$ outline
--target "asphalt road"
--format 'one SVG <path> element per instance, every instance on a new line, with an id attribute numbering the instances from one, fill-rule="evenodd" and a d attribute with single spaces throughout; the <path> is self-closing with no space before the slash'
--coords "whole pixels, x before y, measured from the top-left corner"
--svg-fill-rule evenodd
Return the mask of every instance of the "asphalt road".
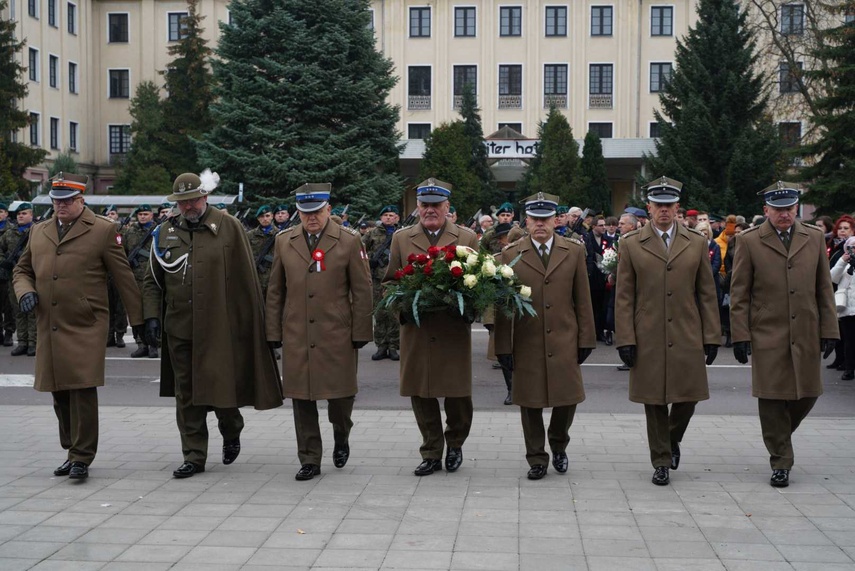
<path id="1" fill-rule="evenodd" d="M 130 359 L 129 354 L 136 347 L 127 335 L 127 349 L 107 349 L 106 386 L 99 391 L 99 403 L 106 405 L 129 406 L 172 406 L 172 400 L 158 397 L 159 359 Z M 642 405 L 628 402 L 628 373 L 616 370 L 619 360 L 615 349 L 601 344 L 582 367 L 587 400 L 578 407 L 578 412 L 613 413 L 642 413 Z M 756 399 L 750 396 L 750 367 L 737 364 L 730 350 L 722 347 L 714 365 L 708 368 L 711 399 L 699 404 L 696 414 L 718 414 L 757 415 Z M 370 344 L 360 351 L 359 389 L 356 406 L 372 409 L 409 409 L 409 400 L 398 395 L 398 363 L 387 360 L 374 362 L 369 358 L 375 351 L 374 345 Z M 51 394 L 35 392 L 31 387 L 34 364 L 34 358 L 9 356 L 11 348 L 0 347 L 0 405 L 51 404 Z M 475 410 L 506 409 L 503 405 L 505 390 L 501 372 L 491 368 L 491 362 L 486 359 L 487 332 L 477 323 L 473 330 L 473 395 Z M 855 417 L 855 382 L 840 381 L 841 372 L 828 370 L 823 365 L 822 374 L 826 391 L 811 414 L 820 416 Z"/>

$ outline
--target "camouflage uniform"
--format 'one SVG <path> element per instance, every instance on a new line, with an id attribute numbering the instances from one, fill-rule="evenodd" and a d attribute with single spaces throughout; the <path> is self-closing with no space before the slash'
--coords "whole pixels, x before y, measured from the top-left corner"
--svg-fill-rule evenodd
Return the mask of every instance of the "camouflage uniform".
<path id="1" fill-rule="evenodd" d="M 391 227 L 391 233 L 387 231 L 387 227 L 380 224 L 362 237 L 371 269 L 373 288 L 373 300 L 376 307 L 383 295 L 383 288 L 381 283 L 389 262 L 389 251 L 391 243 L 391 237 L 397 227 Z M 394 313 L 384 310 L 376 310 L 374 317 L 374 342 L 379 350 L 393 350 L 398 351 L 400 346 L 400 325 L 397 317 Z"/>
<path id="2" fill-rule="evenodd" d="M 6 282 L 9 287 L 5 296 L 11 307 L 11 314 L 14 318 L 16 327 L 19 346 L 28 347 L 30 354 L 34 352 L 36 345 L 36 313 L 32 312 L 27 314 L 20 312 L 18 302 L 10 281 Z M 23 235 L 28 235 L 31 226 L 22 232 L 17 226 L 5 232 L 0 237 L 0 260 L 5 261 L 15 250 Z M 16 264 L 18 260 L 9 260 Z M 23 247 L 18 256 L 23 252 Z"/>
<path id="3" fill-rule="evenodd" d="M 9 276 L 0 275 L 0 325 L 2 325 L 2 334 L 8 335 L 11 340 L 11 335 L 15 330 L 15 320 L 12 306 L 17 304 L 10 304 L 8 292 L 11 288 L 11 271 Z M 15 226 L 11 218 L 7 218 L 0 230 L 0 239 L 10 231 L 14 230 Z"/>
<path id="4" fill-rule="evenodd" d="M 267 229 L 266 233 L 260 225 L 254 229 L 247 232 L 259 279 L 262 289 L 263 298 L 266 299 L 268 285 L 273 259 L 273 254 L 274 250 L 272 244 L 278 231 L 275 225 L 271 224 Z M 268 244 L 267 252 L 263 259 L 259 261 L 258 259 L 262 252 Z"/>

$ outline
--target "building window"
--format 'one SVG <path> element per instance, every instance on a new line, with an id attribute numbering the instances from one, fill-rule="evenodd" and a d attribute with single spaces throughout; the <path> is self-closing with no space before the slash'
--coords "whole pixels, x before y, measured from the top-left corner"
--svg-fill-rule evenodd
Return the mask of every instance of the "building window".
<path id="1" fill-rule="evenodd" d="M 108 15 L 108 43 L 127 43 L 129 40 L 129 14 L 118 14 L 112 13 Z"/>
<path id="2" fill-rule="evenodd" d="M 373 31 L 374 29 L 375 31 L 375 14 L 373 9 L 369 9 L 369 20 L 368 29 Z M 232 25 L 231 20 L 232 20 L 231 13 L 229 13 L 229 25 Z"/>
<path id="3" fill-rule="evenodd" d="M 613 6 L 591 6 L 591 36 L 612 36 Z"/>
<path id="4" fill-rule="evenodd" d="M 427 123 L 409 123 L 408 126 L 408 139 L 426 139 L 429 135 L 431 131 L 431 124 Z"/>
<path id="5" fill-rule="evenodd" d="M 546 6 L 546 24 L 545 35 L 548 37 L 567 37 L 567 10 L 566 6 Z"/>
<path id="6" fill-rule="evenodd" d="M 459 109 L 462 105 L 462 101 L 464 92 L 464 88 L 466 84 L 471 84 L 473 92 L 477 95 L 477 66 L 473 65 L 457 65 L 453 67 L 453 90 L 454 100 L 453 104 L 455 109 Z"/>
<path id="7" fill-rule="evenodd" d="M 650 93 L 658 93 L 664 90 L 665 87 L 671 78 L 673 68 L 671 63 L 650 63 Z"/>
<path id="8" fill-rule="evenodd" d="M 183 38 L 187 28 L 187 25 L 185 20 L 188 15 L 188 12 L 174 12 L 172 13 L 168 13 L 168 41 L 172 42 L 181 40 Z"/>
<path id="9" fill-rule="evenodd" d="M 28 59 L 29 63 L 28 68 L 28 76 L 30 81 L 39 82 L 39 51 L 35 48 L 28 48 Z"/>
<path id="10" fill-rule="evenodd" d="M 507 127 L 517 132 L 518 133 L 522 134 L 522 123 L 518 123 L 500 122 L 498 125 L 498 129 L 500 130 L 505 127 Z"/>
<path id="11" fill-rule="evenodd" d="M 48 24 L 53 27 L 57 27 L 57 0 L 47 0 L 48 14 Z"/>
<path id="12" fill-rule="evenodd" d="M 28 15 L 34 18 L 39 18 L 38 9 L 38 0 L 28 0 Z"/>
<path id="13" fill-rule="evenodd" d="M 39 113 L 29 112 L 29 119 L 30 143 L 33 146 L 40 146 L 39 127 Z"/>
<path id="14" fill-rule="evenodd" d="M 785 148 L 794 148 L 800 146 L 801 136 L 801 122 L 782 122 L 778 124 L 779 130 L 779 135 L 781 142 Z"/>
<path id="15" fill-rule="evenodd" d="M 76 151 L 78 148 L 77 144 L 78 132 L 78 123 L 74 122 L 69 122 L 69 149 Z"/>
<path id="16" fill-rule="evenodd" d="M 795 93 L 799 91 L 800 80 L 799 78 L 802 67 L 802 63 L 798 61 L 796 69 L 792 69 L 787 62 L 781 62 L 779 65 L 779 79 L 780 93 L 784 94 L 789 93 Z"/>
<path id="17" fill-rule="evenodd" d="M 848 24 L 854 22 L 855 22 L 855 14 L 849 13 L 848 13 L 844 15 L 844 24 Z"/>
<path id="18" fill-rule="evenodd" d="M 522 65 L 499 65 L 499 100 L 498 105 L 499 109 L 518 109 L 522 108 Z"/>
<path id="19" fill-rule="evenodd" d="M 109 70 L 109 98 L 130 98 L 130 83 L 129 78 L 130 74 L 129 70 Z"/>
<path id="20" fill-rule="evenodd" d="M 50 149 L 59 149 L 60 145 L 59 138 L 59 133 L 60 129 L 59 124 L 59 119 L 51 116 L 50 121 Z"/>
<path id="21" fill-rule="evenodd" d="M 651 36 L 673 36 L 673 7 L 653 6 L 651 9 Z"/>
<path id="22" fill-rule="evenodd" d="M 598 138 L 604 139 L 613 137 L 612 123 L 589 123 L 589 127 L 588 131 L 594 133 L 600 137 Z"/>
<path id="23" fill-rule="evenodd" d="M 129 150 L 131 141 L 130 134 L 130 125 L 109 125 L 109 153 L 112 155 L 125 155 Z"/>
<path id="24" fill-rule="evenodd" d="M 508 37 L 509 36 L 521 36 L 521 12 L 522 8 L 518 6 L 504 6 L 500 8 L 500 36 Z"/>
<path id="25" fill-rule="evenodd" d="M 429 38 L 431 35 L 431 11 L 430 7 L 412 7 L 409 9 L 410 23 L 409 22 L 410 29 L 409 36 L 413 38 L 422 37 Z"/>
<path id="26" fill-rule="evenodd" d="M 77 86 L 77 64 L 73 62 L 69 62 L 68 67 L 68 78 L 69 92 L 76 94 L 78 93 Z"/>
<path id="27" fill-rule="evenodd" d="M 803 34 L 804 28 L 804 4 L 786 4 L 781 7 L 781 33 L 785 35 L 799 35 Z"/>
<path id="28" fill-rule="evenodd" d="M 77 6 L 74 4 L 69 2 L 67 6 L 67 30 L 69 34 L 76 35 L 77 33 Z"/>
<path id="29" fill-rule="evenodd" d="M 567 108 L 568 104 L 567 98 L 568 84 L 568 64 L 546 64 L 544 67 L 544 101 L 543 105 L 546 110 L 553 106 L 560 108 Z"/>
<path id="30" fill-rule="evenodd" d="M 50 87 L 57 88 L 58 86 L 58 57 L 53 55 L 49 55 L 49 83 Z"/>
<path id="31" fill-rule="evenodd" d="M 591 64 L 589 71 L 589 108 L 612 108 L 613 78 L 613 64 Z"/>
<path id="32" fill-rule="evenodd" d="M 661 138 L 661 127 L 659 123 L 654 121 L 649 123 L 649 138 Z"/>
<path id="33" fill-rule="evenodd" d="M 476 37 L 476 7 L 455 7 L 455 37 Z"/>
<path id="34" fill-rule="evenodd" d="M 431 107 L 431 68 L 428 66 L 410 66 L 408 70 L 408 110 L 429 110 Z"/>

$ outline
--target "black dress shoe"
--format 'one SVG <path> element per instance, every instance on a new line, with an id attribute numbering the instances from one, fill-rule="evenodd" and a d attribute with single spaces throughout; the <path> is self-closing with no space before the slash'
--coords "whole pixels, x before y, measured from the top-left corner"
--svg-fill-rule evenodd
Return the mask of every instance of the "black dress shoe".
<path id="1" fill-rule="evenodd" d="M 605 344 L 608 346 L 612 346 L 614 342 L 613 341 L 613 334 L 611 331 L 607 331 L 605 337 Z"/>
<path id="2" fill-rule="evenodd" d="M 222 459 L 223 464 L 228 465 L 234 462 L 240 454 L 241 446 L 239 438 L 231 440 L 223 440 Z"/>
<path id="3" fill-rule="evenodd" d="M 836 360 L 830 364 L 825 367 L 828 369 L 832 369 L 830 370 L 838 369 L 842 365 L 842 361 L 836 361 Z"/>
<path id="4" fill-rule="evenodd" d="M 321 473 L 319 465 L 309 464 L 303 464 L 300 469 L 295 476 L 295 479 L 299 481 L 311 480 L 315 476 Z"/>
<path id="5" fill-rule="evenodd" d="M 21 356 L 26 354 L 28 349 L 26 344 L 19 344 L 14 348 L 13 348 L 11 352 L 11 356 Z"/>
<path id="6" fill-rule="evenodd" d="M 543 465 L 535 465 L 530 468 L 527 474 L 527 478 L 531 480 L 537 480 L 541 479 L 546 475 L 547 471 L 547 466 Z"/>
<path id="7" fill-rule="evenodd" d="M 670 468 L 673 470 L 677 470 L 680 462 L 681 454 L 679 443 L 677 443 L 672 447 L 671 454 L 671 464 Z"/>
<path id="8" fill-rule="evenodd" d="M 631 368 L 623 364 L 622 364 L 617 367 L 617 370 L 622 371 L 629 371 L 630 369 Z"/>
<path id="9" fill-rule="evenodd" d="M 138 348 L 131 353 L 130 358 L 138 358 L 147 357 L 149 352 L 147 345 L 138 345 Z"/>
<path id="10" fill-rule="evenodd" d="M 173 472 L 173 477 L 180 479 L 187 478 L 191 477 L 197 473 L 201 473 L 205 471 L 205 469 L 203 466 L 199 466 L 190 462 L 185 461 L 180 467 Z"/>
<path id="11" fill-rule="evenodd" d="M 454 472 L 461 466 L 463 457 L 462 456 L 462 448 L 449 448 L 446 455 L 445 462 L 445 467 L 448 472 Z"/>
<path id="12" fill-rule="evenodd" d="M 148 347 L 148 357 L 153 359 L 159 357 L 158 351 L 157 347 L 152 345 Z"/>
<path id="13" fill-rule="evenodd" d="M 379 348 L 371 357 L 371 361 L 377 361 L 385 359 L 389 357 L 388 349 L 383 348 Z"/>
<path id="14" fill-rule="evenodd" d="M 72 463 L 67 459 L 63 464 L 54 470 L 53 474 L 56 476 L 68 476 L 70 472 Z"/>
<path id="15" fill-rule="evenodd" d="M 509 390 L 506 397 L 504 401 L 504 405 L 511 405 L 512 403 L 512 391 Z"/>
<path id="16" fill-rule="evenodd" d="M 124 339 L 123 340 L 124 335 L 120 333 L 116 334 L 115 346 L 118 348 L 125 348 L 126 346 Z"/>
<path id="17" fill-rule="evenodd" d="M 333 458 L 333 463 L 336 468 L 341 468 L 345 466 L 349 458 L 349 445 L 350 444 L 346 443 L 342 445 L 336 444 L 334 447 L 332 458 Z"/>
<path id="18" fill-rule="evenodd" d="M 108 336 L 106 344 L 106 347 L 115 347 L 116 345 L 116 339 L 115 335 L 111 332 Z"/>
<path id="19" fill-rule="evenodd" d="M 13 344 L 13 333 L 9 331 L 4 332 L 3 341 L 3 346 L 11 347 Z"/>
<path id="20" fill-rule="evenodd" d="M 569 461 L 566 452 L 558 452 L 553 454 L 552 464 L 556 471 L 560 473 L 566 473 L 568 469 L 569 465 Z"/>
<path id="21" fill-rule="evenodd" d="M 845 371 L 841 378 L 841 380 L 848 381 L 855 379 L 855 371 Z"/>
<path id="22" fill-rule="evenodd" d="M 88 469 L 87 465 L 82 462 L 78 461 L 71 462 L 68 478 L 73 479 L 84 479 L 88 478 Z"/>
<path id="23" fill-rule="evenodd" d="M 663 486 L 669 484 L 670 479 L 669 476 L 669 471 L 668 467 L 663 466 L 655 468 L 655 470 L 652 478 L 652 482 L 656 485 Z"/>
<path id="24" fill-rule="evenodd" d="M 783 469 L 774 469 L 770 482 L 771 486 L 781 488 L 788 487 L 789 483 L 789 470 Z"/>
<path id="25" fill-rule="evenodd" d="M 395 349 L 391 349 L 391 347 L 388 351 L 388 355 L 390 360 L 395 361 L 399 361 L 400 357 L 399 352 Z"/>
<path id="26" fill-rule="evenodd" d="M 727 348 L 732 348 L 733 344 L 732 343 L 732 337 L 730 333 L 727 333 L 725 338 L 725 342 L 724 346 Z"/>
<path id="27" fill-rule="evenodd" d="M 441 460 L 435 459 L 424 459 L 418 466 L 414 471 L 414 474 L 418 476 L 424 476 L 432 474 L 437 471 L 442 471 L 442 464 Z"/>

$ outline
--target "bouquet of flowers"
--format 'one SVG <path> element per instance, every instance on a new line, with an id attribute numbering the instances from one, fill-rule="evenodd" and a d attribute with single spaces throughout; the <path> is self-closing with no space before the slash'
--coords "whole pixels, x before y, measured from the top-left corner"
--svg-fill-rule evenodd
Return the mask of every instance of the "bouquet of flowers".
<path id="1" fill-rule="evenodd" d="M 618 254 L 616 249 L 609 248 L 604 251 L 602 257 L 598 256 L 598 266 L 602 272 L 608 275 L 611 274 L 616 274 L 618 263 Z"/>
<path id="2" fill-rule="evenodd" d="M 506 265 L 498 263 L 494 256 L 486 252 L 479 252 L 468 247 L 450 245 L 445 247 L 430 246 L 427 254 L 411 254 L 407 260 L 408 264 L 394 273 L 397 283 L 388 287 L 378 307 L 400 312 L 420 326 L 422 314 L 433 312 L 448 312 L 471 322 L 488 308 L 493 307 L 510 317 L 515 314 L 535 316 L 536 312 L 531 304 L 531 288 L 520 283 L 512 267 L 519 258 Z"/>

